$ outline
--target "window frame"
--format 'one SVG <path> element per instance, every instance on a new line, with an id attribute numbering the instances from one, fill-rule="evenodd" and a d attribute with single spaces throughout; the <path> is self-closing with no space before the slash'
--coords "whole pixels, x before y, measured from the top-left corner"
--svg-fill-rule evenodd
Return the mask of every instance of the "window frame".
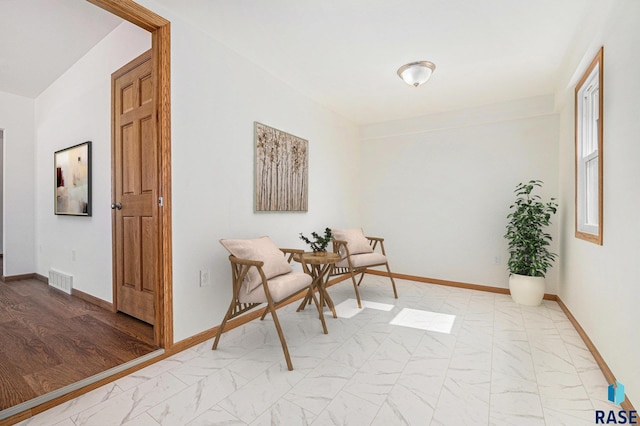
<path id="1" fill-rule="evenodd" d="M 604 92 L 603 80 L 604 72 L 604 47 L 601 47 L 589 66 L 575 87 L 575 107 L 574 111 L 575 123 L 575 237 L 599 245 L 603 244 L 603 126 L 604 110 L 603 106 Z M 597 158 L 597 189 L 593 188 L 589 191 L 589 184 L 588 163 Z M 597 221 L 590 221 L 589 196 L 597 195 Z M 594 91 L 597 96 L 597 103 L 594 105 Z M 593 136 L 597 136 L 597 147 L 594 143 Z M 592 87 L 597 81 L 597 91 Z M 584 156 L 585 147 L 590 149 Z M 594 116 L 594 106 L 598 109 Z"/>

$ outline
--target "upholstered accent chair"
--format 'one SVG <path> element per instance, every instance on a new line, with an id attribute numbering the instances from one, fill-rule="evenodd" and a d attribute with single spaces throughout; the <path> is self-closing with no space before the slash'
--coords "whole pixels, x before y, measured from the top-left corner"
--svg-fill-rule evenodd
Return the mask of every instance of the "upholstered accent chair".
<path id="1" fill-rule="evenodd" d="M 232 299 L 228 309 L 218 329 L 212 349 L 216 349 L 227 322 L 231 319 L 239 316 L 265 303 L 267 304 L 261 320 L 269 313 L 271 313 L 284 353 L 288 369 L 293 371 L 293 366 L 282 329 L 276 311 L 281 304 L 291 297 L 308 291 L 312 282 L 311 276 L 302 272 L 296 272 L 292 270 L 290 263 L 295 253 L 303 253 L 303 250 L 289 249 L 279 249 L 268 236 L 260 238 L 239 240 L 225 239 L 219 241 L 231 254 L 229 258 L 232 271 Z M 317 298 L 313 297 L 319 310 Z M 320 319 L 324 321 L 324 317 L 320 314 Z M 322 327 L 326 330 L 325 322 Z"/>
<path id="2" fill-rule="evenodd" d="M 333 241 L 333 252 L 340 254 L 341 260 L 334 267 L 331 276 L 337 276 L 346 274 L 350 275 L 354 288 L 359 308 L 362 308 L 360 296 L 358 289 L 368 268 L 382 266 L 386 267 L 388 277 L 390 278 L 395 298 L 398 298 L 397 289 L 388 262 L 384 246 L 384 239 L 377 237 L 366 237 L 362 229 L 332 229 Z M 356 283 L 356 275 L 361 275 Z"/>

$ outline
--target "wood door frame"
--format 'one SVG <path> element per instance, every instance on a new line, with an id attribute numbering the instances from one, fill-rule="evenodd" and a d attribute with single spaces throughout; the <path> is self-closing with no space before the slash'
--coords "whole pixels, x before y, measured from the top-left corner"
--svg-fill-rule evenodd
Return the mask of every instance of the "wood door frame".
<path id="1" fill-rule="evenodd" d="M 170 84 L 170 22 L 151 11 L 130 0 L 85 0 L 99 7 L 150 32 L 152 36 L 152 51 L 153 71 L 156 77 L 154 90 L 157 102 L 157 134 L 159 147 L 158 188 L 158 196 L 163 197 L 164 206 L 159 209 L 158 256 L 160 266 L 157 277 L 158 281 L 158 289 L 156 297 L 155 312 L 156 321 L 154 326 L 155 342 L 159 347 L 168 348 L 173 345 L 172 263 L 171 188 Z"/>

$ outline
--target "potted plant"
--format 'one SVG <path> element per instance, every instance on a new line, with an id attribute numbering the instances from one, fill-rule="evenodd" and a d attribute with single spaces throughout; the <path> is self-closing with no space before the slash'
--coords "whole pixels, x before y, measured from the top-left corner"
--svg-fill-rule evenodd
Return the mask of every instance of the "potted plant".
<path id="1" fill-rule="evenodd" d="M 324 236 L 320 236 L 318 233 L 314 232 L 311 233 L 312 240 L 300 233 L 300 239 L 310 246 L 315 255 L 326 255 L 326 249 L 328 245 L 332 238 L 331 228 L 325 228 Z"/>
<path id="2" fill-rule="evenodd" d="M 532 306 L 536 306 L 540 304 L 544 296 L 545 288 L 545 275 L 557 255 L 547 250 L 552 239 L 551 235 L 545 232 L 545 228 L 550 225 L 551 216 L 556 213 L 558 205 L 553 197 L 546 203 L 538 195 L 532 194 L 535 188 L 542 187 L 542 181 L 532 180 L 527 183 L 521 183 L 516 186 L 515 192 L 517 197 L 515 203 L 510 206 L 510 212 L 507 217 L 509 221 L 505 237 L 508 241 L 509 252 L 508 269 L 510 271 L 509 286 L 512 298 L 517 303 Z"/>

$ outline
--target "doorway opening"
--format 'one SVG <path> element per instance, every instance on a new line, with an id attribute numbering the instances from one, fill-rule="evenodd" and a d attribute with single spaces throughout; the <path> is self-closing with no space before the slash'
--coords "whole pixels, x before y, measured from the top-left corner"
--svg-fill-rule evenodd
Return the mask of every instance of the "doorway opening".
<path id="1" fill-rule="evenodd" d="M 155 76 L 154 90 L 157 101 L 158 175 L 158 193 L 163 201 L 163 208 L 159 210 L 158 223 L 158 252 L 159 266 L 157 279 L 160 287 L 155 299 L 156 320 L 154 327 L 156 345 L 165 349 L 173 345 L 172 273 L 171 218 L 171 150 L 170 127 L 170 22 L 131 0 L 86 0 L 97 6 L 152 33 L 152 65 Z"/>
<path id="2" fill-rule="evenodd" d="M 155 300 L 156 304 L 155 315 L 157 319 L 154 328 L 154 336 L 155 346 L 162 348 L 170 348 L 173 344 L 172 274 L 171 213 L 170 96 L 170 22 L 131 0 L 86 0 L 105 10 L 150 32 L 152 39 L 152 64 L 157 76 L 153 88 L 158 100 L 157 110 L 158 160 L 158 191 L 163 201 L 163 208 L 158 218 L 158 252 L 159 266 L 157 278 L 159 289 Z M 15 407 L 0 412 L 0 422 L 10 416 L 30 409 L 30 416 L 56 405 L 55 398 L 62 399 L 69 390 L 48 396 L 45 400 L 40 398 L 27 406 Z M 106 383 L 114 372 L 107 372 L 99 377 L 91 377 L 91 382 L 78 383 L 73 392 L 77 396 L 78 392 L 85 392 Z"/>

